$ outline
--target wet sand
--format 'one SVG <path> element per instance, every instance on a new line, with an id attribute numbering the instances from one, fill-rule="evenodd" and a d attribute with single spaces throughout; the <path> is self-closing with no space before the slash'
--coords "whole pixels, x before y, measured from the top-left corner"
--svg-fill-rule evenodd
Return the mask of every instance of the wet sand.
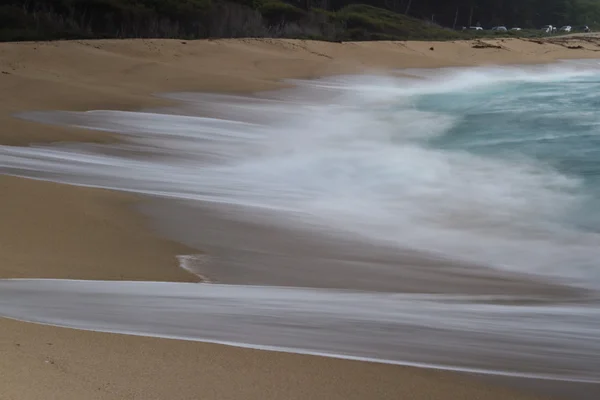
<path id="1" fill-rule="evenodd" d="M 267 214 L 231 206 L 227 207 L 155 198 L 139 204 L 138 208 L 153 221 L 156 231 L 167 237 L 204 253 L 192 271 L 211 282 L 220 283 L 346 289 L 369 291 L 482 295 L 530 296 L 553 301 L 586 297 L 586 291 L 529 275 L 504 272 L 483 266 L 466 264 L 410 250 L 404 250 L 349 237 L 341 232 L 295 227 Z"/>
<path id="2" fill-rule="evenodd" d="M 154 93 L 171 91 L 244 91 L 280 88 L 277 80 L 286 77 L 311 77 L 384 68 L 457 66 L 487 63 L 537 63 L 563 58 L 595 58 L 597 43 L 585 41 L 582 49 L 571 50 L 562 44 L 542 44 L 518 40 L 488 41 L 503 48 L 474 49 L 472 42 L 442 43 L 385 43 L 337 44 L 299 41 L 241 40 L 187 42 L 163 40 L 127 40 L 0 44 L 0 111 L 0 143 L 4 145 L 74 141 L 114 142 L 116 135 L 94 133 L 80 129 L 49 126 L 15 119 L 13 113 L 35 110 L 135 109 L 168 105 L 167 101 L 150 96 Z M 192 398 L 202 394 L 205 399 L 331 398 L 500 399 L 531 397 L 457 374 L 367 363 L 230 348 L 225 346 L 70 330 L 1 319 L 0 324 L 0 385 L 3 397 L 24 399 L 51 398 L 61 399 Z M 201 243 L 194 240 L 190 247 L 160 237 L 133 208 L 139 206 L 139 197 L 106 191 L 0 176 L 0 207 L 3 224 L 0 233 L 0 277 L 189 281 L 198 279 L 177 267 L 175 255 L 196 252 Z M 228 272 L 218 279 L 238 279 L 261 271 L 242 271 L 232 263 Z M 319 250 L 334 272 L 338 261 L 322 245 Z M 504 277 L 476 277 L 494 289 Z M 297 274 L 275 278 L 274 282 L 302 282 Z M 365 276 L 359 278 L 362 287 L 384 287 Z M 335 272 L 325 280 L 328 286 L 336 285 Z M 469 272 L 452 271 L 463 278 Z M 415 273 L 414 280 L 427 278 Z M 244 234 L 235 243 L 248 239 Z M 256 268 L 259 257 L 251 264 Z"/>

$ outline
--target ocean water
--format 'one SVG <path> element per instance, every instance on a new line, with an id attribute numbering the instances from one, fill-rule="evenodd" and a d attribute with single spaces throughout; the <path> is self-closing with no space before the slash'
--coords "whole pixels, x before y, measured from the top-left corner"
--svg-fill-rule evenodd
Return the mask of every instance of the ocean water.
<path id="1" fill-rule="evenodd" d="M 452 301 L 442 296 L 390 298 L 382 294 L 310 292 L 303 289 L 261 288 L 259 299 L 245 287 L 197 285 L 215 308 L 201 312 L 221 316 L 180 332 L 181 324 L 168 325 L 179 317 L 158 318 L 183 288 L 175 285 L 160 288 L 168 293 L 136 328 L 119 313 L 111 323 L 102 318 L 107 330 L 130 333 L 158 335 L 269 346 L 334 355 L 440 366 L 599 382 L 600 358 L 597 292 L 600 287 L 600 122 L 600 64 L 595 61 L 569 61 L 546 66 L 459 68 L 436 70 L 405 70 L 389 75 L 340 76 L 308 81 L 294 81 L 291 89 L 245 96 L 187 93 L 163 94 L 179 103 L 172 108 L 131 112 L 109 110 L 29 112 L 18 117 L 51 124 L 62 124 L 123 134 L 124 142 L 117 145 L 75 144 L 21 147 L 0 146 L 0 172 L 67 183 L 129 191 L 225 207 L 233 205 L 286 225 L 344 234 L 355 239 L 471 263 L 485 269 L 515 272 L 589 290 L 585 299 L 562 304 L 562 299 L 536 306 L 497 303 L 497 299 L 469 298 Z M 3 291 L 14 288 L 12 296 L 0 296 L 0 315 L 99 330 L 87 305 L 60 305 L 57 316 L 43 308 L 66 288 L 37 282 L 5 281 Z M 230 307 L 236 297 L 264 324 L 242 339 L 225 335 L 236 327 Z M 406 324 L 430 339 L 419 343 L 420 352 L 402 351 L 415 346 L 415 335 L 401 339 L 388 333 L 407 329 Z M 33 297 L 33 303 L 14 303 L 20 298 L 31 298 L 34 285 L 43 287 L 48 298 Z M 134 290 L 126 285 L 112 289 L 88 287 L 91 291 Z M 314 307 L 315 296 L 330 304 L 327 308 Z M 101 299 L 92 307 L 114 307 Z M 349 329 L 353 322 L 362 328 L 357 332 Z M 179 322 L 190 319 L 183 310 Z"/>
<path id="2" fill-rule="evenodd" d="M 294 81 L 297 88 L 248 97 L 196 94 L 171 94 L 166 96 L 182 102 L 181 106 L 170 110 L 139 112 L 106 111 L 25 113 L 22 118 L 124 133 L 126 144 L 119 146 L 79 145 L 60 146 L 0 147 L 1 171 L 69 182 L 206 202 L 260 208 L 292 223 L 318 226 L 393 245 L 496 268 L 558 278 L 595 287 L 600 281 L 600 184 L 600 115 L 595 111 L 600 103 L 600 65 L 589 62 L 566 62 L 549 66 L 401 71 L 419 78 L 384 76 L 348 76 L 309 81 Z"/>

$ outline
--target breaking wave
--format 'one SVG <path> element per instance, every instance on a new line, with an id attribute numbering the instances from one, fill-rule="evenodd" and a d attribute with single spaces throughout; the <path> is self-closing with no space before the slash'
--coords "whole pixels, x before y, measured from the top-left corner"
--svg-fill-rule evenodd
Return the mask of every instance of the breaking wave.
<path id="1" fill-rule="evenodd" d="M 3 171 L 72 183 L 222 204 L 257 207 L 298 224 L 309 224 L 352 234 L 363 238 L 483 265 L 589 284 L 600 277 L 596 260 L 600 259 L 600 206 L 597 195 L 600 147 L 596 108 L 600 100 L 596 90 L 600 71 L 595 63 L 574 62 L 541 67 L 486 68 L 403 71 L 403 76 L 346 76 L 310 81 L 294 81 L 294 89 L 245 96 L 180 93 L 165 95 L 182 103 L 178 108 L 140 112 L 107 111 L 71 112 L 32 112 L 21 116 L 28 119 L 122 133 L 127 144 L 105 145 L 78 144 L 58 146 L 0 147 L 0 167 Z"/>

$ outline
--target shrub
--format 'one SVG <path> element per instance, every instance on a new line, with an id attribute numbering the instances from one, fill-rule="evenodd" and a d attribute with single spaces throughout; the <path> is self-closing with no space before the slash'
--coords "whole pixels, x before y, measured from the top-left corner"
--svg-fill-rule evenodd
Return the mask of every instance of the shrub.
<path id="1" fill-rule="evenodd" d="M 284 22 L 296 22 L 304 18 L 307 14 L 304 10 L 287 3 L 272 1 L 259 5 L 258 10 L 271 26 L 272 25 Z"/>

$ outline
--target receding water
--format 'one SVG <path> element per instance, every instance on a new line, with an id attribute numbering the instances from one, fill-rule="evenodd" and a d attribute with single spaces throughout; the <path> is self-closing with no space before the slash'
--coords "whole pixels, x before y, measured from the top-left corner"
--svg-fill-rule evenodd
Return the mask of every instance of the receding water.
<path id="1" fill-rule="evenodd" d="M 123 133 L 126 142 L 118 145 L 77 144 L 56 146 L 0 147 L 0 172 L 83 185 L 124 190 L 198 202 L 260 210 L 288 226 L 310 225 L 311 229 L 340 232 L 359 240 L 400 249 L 408 249 L 508 272 L 516 272 L 594 290 L 600 287 L 600 112 L 600 65 L 594 61 L 561 63 L 548 66 L 403 71 L 403 76 L 347 76 L 308 81 L 295 81 L 296 89 L 245 96 L 176 93 L 165 95 L 182 103 L 177 108 L 139 112 L 106 111 L 72 112 L 29 112 L 20 117 L 45 122 Z M 477 330 L 479 317 L 485 341 L 503 340 L 503 346 L 485 355 L 500 360 L 520 351 L 545 364 L 557 363 L 552 373 L 597 380 L 600 349 L 588 340 L 600 336 L 589 328 L 600 323 L 594 304 L 581 308 L 546 305 L 542 314 L 547 325 L 543 345 L 523 351 L 524 344 L 505 336 L 499 325 L 483 323 L 484 313 L 457 303 L 454 309 L 461 319 L 446 312 L 448 321 L 470 321 L 467 330 Z M 515 312 L 511 334 L 531 339 L 541 309 L 501 307 L 502 316 Z M 361 341 L 360 357 L 380 357 Z M 448 357 L 436 361 L 434 343 L 426 362 L 448 364 Z M 578 349 L 557 354 L 551 348 L 568 344 Z M 520 360 L 518 369 L 527 370 L 527 361 Z M 567 324 L 564 313 L 573 315 Z M 436 330 L 436 320 L 427 321 Z"/>

